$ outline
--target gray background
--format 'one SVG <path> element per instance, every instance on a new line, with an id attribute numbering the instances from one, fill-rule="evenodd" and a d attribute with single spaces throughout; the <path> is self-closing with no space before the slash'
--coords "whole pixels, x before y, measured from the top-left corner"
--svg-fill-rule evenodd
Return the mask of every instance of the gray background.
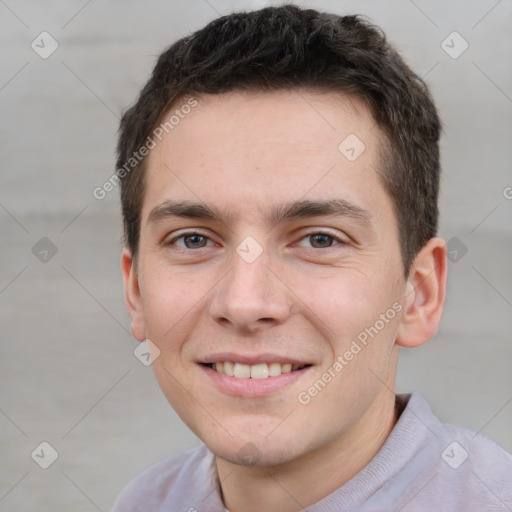
<path id="1" fill-rule="evenodd" d="M 167 1 L 0 1 L 0 143 L 1 147 L 0 228 L 0 321 L 2 341 L 0 348 L 0 511 L 108 511 L 121 486 L 144 468 L 170 454 L 199 443 L 170 409 L 148 369 L 132 355 L 137 345 L 128 333 L 129 321 L 124 307 L 119 261 L 121 247 L 117 189 L 100 202 L 91 194 L 114 170 L 114 149 L 119 114 L 132 102 L 164 47 L 217 16 L 240 8 L 257 8 L 275 2 L 211 0 Z M 308 5 L 341 13 L 364 13 L 381 26 L 413 67 L 430 85 L 444 121 L 442 214 L 441 233 L 458 250 L 457 261 L 450 263 L 447 305 L 438 336 L 422 348 L 402 351 L 398 383 L 399 392 L 420 390 L 443 421 L 461 425 L 484 434 L 512 452 L 512 342 L 512 199 L 512 143 L 512 36 L 512 1 L 442 1 L 400 0 L 384 2 L 368 1 L 317 1 Z M 49 442 L 60 456 L 46 471 L 32 461 L 31 452 L 43 441 Z M 60 46 L 48 59 L 42 59 L 30 46 L 42 31 L 48 31 Z M 447 54 L 440 44 L 455 30 L 470 44 L 467 50 L 456 59 Z M 48 237 L 58 251 L 41 262 L 31 250 L 42 237 Z M 453 53 L 461 49 L 461 39 L 447 39 Z"/>

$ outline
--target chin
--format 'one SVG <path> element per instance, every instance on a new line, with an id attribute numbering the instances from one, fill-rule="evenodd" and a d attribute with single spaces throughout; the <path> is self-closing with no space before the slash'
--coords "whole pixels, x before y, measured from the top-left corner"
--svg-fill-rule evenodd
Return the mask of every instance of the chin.
<path id="1" fill-rule="evenodd" d="M 280 445 L 276 447 L 276 443 L 272 443 L 268 442 L 263 445 L 261 441 L 241 440 L 234 443 L 232 439 L 231 442 L 226 444 L 222 443 L 205 443 L 215 456 L 232 464 L 248 467 L 265 467 L 281 465 L 292 461 L 302 454 L 297 451 L 297 447 Z M 236 450 L 235 446 L 241 446 Z"/>
<path id="2" fill-rule="evenodd" d="M 227 428 L 229 434 L 222 429 L 216 428 L 213 432 L 211 429 L 205 429 L 205 424 L 201 423 L 201 428 L 197 429 L 192 428 L 205 445 L 219 458 L 233 464 L 249 467 L 261 467 L 285 464 L 307 454 L 310 449 L 314 449 L 313 443 L 304 438 L 304 434 L 299 434 L 296 428 L 285 427 L 286 420 L 277 422 L 275 418 L 268 422 L 260 421 L 256 429 L 249 424 L 254 421 L 254 417 L 248 417 L 245 421 L 236 423 Z M 276 428 L 279 423 L 283 425 Z"/>

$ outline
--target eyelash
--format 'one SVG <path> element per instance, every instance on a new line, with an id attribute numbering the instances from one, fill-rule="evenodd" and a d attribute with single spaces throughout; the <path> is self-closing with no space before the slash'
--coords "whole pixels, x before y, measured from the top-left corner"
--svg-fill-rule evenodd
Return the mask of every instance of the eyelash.
<path id="1" fill-rule="evenodd" d="M 338 243 L 327 247 L 321 248 L 310 247 L 309 249 L 316 250 L 314 249 L 326 251 L 326 250 L 334 248 L 338 245 L 346 245 L 347 242 L 329 232 L 325 231 L 313 231 L 303 235 L 300 239 L 301 241 L 309 237 L 312 237 L 316 235 L 321 235 L 326 236 Z M 208 236 L 196 231 L 191 231 L 189 232 L 185 232 L 165 243 L 165 245 L 170 246 L 174 245 L 178 240 L 186 238 L 192 236 L 197 235 L 210 240 Z M 176 247 L 175 245 L 176 250 L 182 252 L 187 252 L 196 251 L 200 249 L 204 249 L 206 247 L 200 247 L 196 249 L 184 248 Z"/>

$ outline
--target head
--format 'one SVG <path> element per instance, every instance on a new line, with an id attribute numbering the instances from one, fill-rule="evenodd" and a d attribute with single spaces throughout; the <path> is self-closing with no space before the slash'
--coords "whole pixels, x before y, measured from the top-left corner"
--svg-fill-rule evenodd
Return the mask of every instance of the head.
<path id="1" fill-rule="evenodd" d="M 247 442 L 257 447 L 260 464 L 280 464 L 325 446 L 378 412 L 379 405 L 394 385 L 398 346 L 417 346 L 434 336 L 442 310 L 446 272 L 444 245 L 437 236 L 439 168 L 439 118 L 424 82 L 410 70 L 379 30 L 357 16 L 342 17 L 290 6 L 225 16 L 171 46 L 159 59 L 151 77 L 136 102 L 122 117 L 118 150 L 125 243 L 122 264 L 133 334 L 138 340 L 150 339 L 160 354 L 152 365 L 162 390 L 185 422 L 222 458 L 240 463 Z M 234 378 L 222 374 L 232 372 L 232 362 L 237 364 Z M 269 371 L 283 374 L 260 380 Z M 255 378 L 240 378 L 249 370 Z"/>

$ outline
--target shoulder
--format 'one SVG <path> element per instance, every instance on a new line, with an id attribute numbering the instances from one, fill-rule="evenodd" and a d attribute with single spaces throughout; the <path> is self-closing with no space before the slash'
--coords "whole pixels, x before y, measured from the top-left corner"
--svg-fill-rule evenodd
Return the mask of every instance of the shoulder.
<path id="1" fill-rule="evenodd" d="M 446 465 L 452 470 L 464 469 L 461 474 L 465 473 L 475 481 L 476 487 L 482 490 L 493 489 L 500 495 L 509 499 L 512 504 L 512 455 L 507 452 L 493 441 L 482 435 L 461 427 L 444 424 L 444 438 L 445 442 L 449 441 L 444 448 L 441 456 Z"/>
<path id="2" fill-rule="evenodd" d="M 438 510 L 493 511 L 503 510 L 505 506 L 512 507 L 512 455 L 485 436 L 457 426 L 442 423 L 431 411 L 425 400 L 415 392 L 409 402 L 410 410 L 416 413 L 420 421 L 425 423 L 429 431 L 423 442 L 425 464 L 423 468 L 425 472 L 420 482 L 431 482 L 423 493 L 426 507 L 438 506 Z M 422 502 L 419 495 L 416 501 Z"/>
<path id="3" fill-rule="evenodd" d="M 187 501 L 196 493 L 200 493 L 202 488 L 210 478 L 213 465 L 213 456 L 204 444 L 193 449 L 176 454 L 161 461 L 148 468 L 134 478 L 126 485 L 118 496 L 112 508 L 112 512 L 143 512 L 164 510 L 169 503 L 176 504 L 183 501 L 184 510 L 187 510 Z"/>

